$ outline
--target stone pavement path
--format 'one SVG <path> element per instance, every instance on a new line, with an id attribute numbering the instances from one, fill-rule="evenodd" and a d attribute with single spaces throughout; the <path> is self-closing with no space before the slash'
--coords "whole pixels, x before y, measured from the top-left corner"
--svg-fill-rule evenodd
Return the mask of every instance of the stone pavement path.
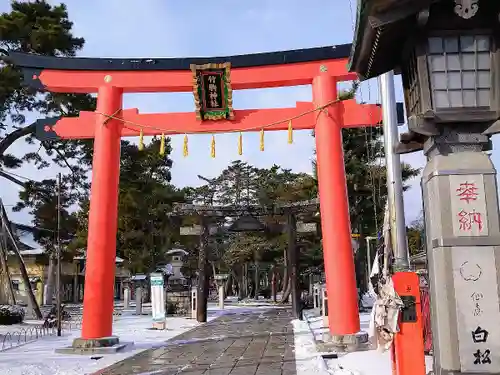
<path id="1" fill-rule="evenodd" d="M 129 375 L 133 374 L 154 375 L 287 375 L 296 375 L 294 347 L 294 336 L 291 322 L 292 318 L 290 310 L 280 309 L 270 309 L 251 312 L 228 314 L 174 338 L 161 347 L 147 350 L 100 371 L 95 375 Z"/>

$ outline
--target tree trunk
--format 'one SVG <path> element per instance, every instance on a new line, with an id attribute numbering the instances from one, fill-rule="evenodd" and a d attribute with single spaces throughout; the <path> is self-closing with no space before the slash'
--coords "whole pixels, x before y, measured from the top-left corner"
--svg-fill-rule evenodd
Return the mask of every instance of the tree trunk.
<path id="1" fill-rule="evenodd" d="M 287 229 L 288 245 L 288 262 L 290 281 L 289 281 L 292 299 L 292 308 L 295 319 L 300 319 L 301 315 L 300 313 L 301 309 L 301 294 L 299 284 L 298 266 L 299 256 L 298 248 L 296 242 L 297 238 L 296 219 L 295 215 L 289 212 L 288 217 Z"/>
<path id="2" fill-rule="evenodd" d="M 282 303 L 283 304 L 288 302 L 290 296 L 292 291 L 291 284 L 290 280 L 288 280 L 287 285 L 287 289 L 283 291 L 282 297 L 280 303 Z"/>
<path id="3" fill-rule="evenodd" d="M 272 299 L 275 303 L 277 300 L 277 284 L 276 286 L 277 279 L 275 269 L 275 267 L 273 267 L 272 270 L 271 287 L 271 291 Z"/>
<path id="4" fill-rule="evenodd" d="M 233 266 L 230 273 L 231 273 L 233 281 L 233 285 L 235 285 L 237 289 L 236 297 L 240 298 L 241 282 L 241 281 L 234 267 L 236 266 Z"/>
<path id="5" fill-rule="evenodd" d="M 229 273 L 228 277 L 225 283 L 225 287 L 224 288 L 226 297 L 227 296 L 232 295 L 233 276 L 232 274 L 233 273 Z"/>
<path id="6" fill-rule="evenodd" d="M 8 219 L 2 202 L 0 200 L 0 216 L 2 225 L 6 230 L 9 238 L 13 245 L 13 250 L 14 254 L 18 261 L 22 277 L 28 296 L 31 307 L 32 308 L 36 318 L 40 320 L 44 318 L 43 317 L 40 308 L 33 292 L 32 288 L 26 268 L 24 261 L 21 255 L 16 241 L 12 233 Z"/>
<path id="7" fill-rule="evenodd" d="M 209 286 L 208 270 L 207 252 L 209 231 L 208 224 L 205 218 L 201 217 L 201 229 L 198 262 L 198 274 L 197 297 L 197 322 L 203 323 L 207 321 L 207 310 Z"/>
<path id="8" fill-rule="evenodd" d="M 243 286 L 244 291 L 243 294 L 244 298 L 248 297 L 249 293 L 248 273 L 248 264 L 245 262 L 243 266 L 243 272 L 242 276 Z"/>
<path id="9" fill-rule="evenodd" d="M 215 262 L 210 262 L 212 270 L 212 277 L 215 278 L 216 273 L 217 275 L 216 265 L 215 267 Z"/>
<path id="10" fill-rule="evenodd" d="M 51 253 L 49 259 L 49 263 L 46 288 L 44 296 L 44 305 L 53 305 L 53 299 L 55 287 L 55 274 L 57 261 L 57 257 L 55 253 L 55 248 Z"/>
<path id="11" fill-rule="evenodd" d="M 284 268 L 282 281 L 281 290 L 283 294 L 288 288 L 289 275 L 288 264 L 288 253 L 287 255 L 288 250 L 289 249 L 285 248 L 284 253 Z"/>
<path id="12" fill-rule="evenodd" d="M 244 280 L 244 266 L 242 265 L 240 265 L 241 269 L 241 274 L 239 275 L 238 282 L 238 300 L 243 300 L 245 296 L 244 295 L 244 289 L 245 285 Z"/>
<path id="13" fill-rule="evenodd" d="M 260 279 L 260 271 L 259 262 L 257 261 L 255 261 L 254 266 L 255 267 L 254 272 L 254 282 L 255 286 L 254 289 L 254 297 L 257 301 L 259 299 Z"/>
<path id="14" fill-rule="evenodd" d="M 8 268 L 7 260 L 8 260 L 7 240 L 5 227 L 2 224 L 0 227 L 0 258 L 2 273 L 2 281 L 3 296 L 1 297 L 5 297 L 7 303 L 14 305 L 16 304 L 16 300 L 14 291 Z M 1 302 L 4 303 L 4 301 Z"/>

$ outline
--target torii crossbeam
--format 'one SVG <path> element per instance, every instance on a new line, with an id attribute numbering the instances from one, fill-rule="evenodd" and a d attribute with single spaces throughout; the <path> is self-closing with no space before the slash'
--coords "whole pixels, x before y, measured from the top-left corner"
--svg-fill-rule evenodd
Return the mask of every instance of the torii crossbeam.
<path id="1" fill-rule="evenodd" d="M 294 118 L 293 129 L 315 129 L 319 191 L 325 271 L 327 280 L 329 320 L 330 331 L 335 335 L 356 334 L 359 330 L 358 306 L 344 165 L 341 129 L 376 125 L 381 123 L 381 109 L 375 105 L 361 105 L 352 100 L 339 102 L 337 98 L 337 82 L 357 79 L 356 75 L 346 70 L 351 44 L 342 45 L 290 51 L 213 58 L 133 59 L 59 58 L 17 53 L 10 54 L 10 60 L 24 71 L 25 82 L 34 87 L 54 92 L 85 93 L 98 93 L 96 112 L 81 112 L 77 118 L 64 118 L 41 122 L 37 133 L 40 138 L 94 139 L 93 169 L 88 230 L 88 241 L 82 334 L 82 345 L 117 342 L 106 338 L 112 335 L 113 292 L 116 243 L 120 148 L 120 137 L 136 136 L 142 131 L 144 135 L 199 133 L 214 133 L 238 131 L 259 131 L 263 125 L 273 124 L 263 130 L 283 130 L 290 126 L 285 119 Z M 298 102 L 295 108 L 247 110 L 232 110 L 232 95 L 230 90 L 312 84 L 313 103 Z M 137 109 L 122 109 L 123 93 L 142 92 L 182 92 L 193 91 L 198 113 L 140 114 Z M 203 81 L 207 76 L 194 76 L 199 66 L 224 68 L 210 73 L 214 78 Z M 214 84 L 217 78 L 219 86 L 209 87 L 211 97 L 199 87 L 203 84 Z M 217 96 L 226 102 L 209 101 Z M 209 121 L 205 118 L 223 118 L 222 120 Z M 223 106 L 227 113 L 219 111 Z"/>

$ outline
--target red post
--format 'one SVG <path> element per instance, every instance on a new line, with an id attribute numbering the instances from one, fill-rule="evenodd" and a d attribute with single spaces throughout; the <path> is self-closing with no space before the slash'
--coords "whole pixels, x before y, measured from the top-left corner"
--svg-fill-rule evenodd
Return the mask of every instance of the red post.
<path id="1" fill-rule="evenodd" d="M 118 197 L 120 166 L 120 148 L 121 122 L 101 115 L 97 119 L 95 133 L 91 192 L 86 259 L 82 339 L 91 339 L 107 337 L 112 335 L 115 271 Z M 99 88 L 97 100 L 97 112 L 112 115 L 122 108 L 122 90 L 111 86 L 103 86 Z"/>
<path id="2" fill-rule="evenodd" d="M 334 104 L 319 113 L 315 129 L 317 161 L 317 170 L 320 204 L 324 259 L 328 297 L 328 314 L 329 328 L 332 335 L 343 335 L 354 334 L 360 331 L 358 301 L 352 243 L 343 151 L 342 134 L 342 116 L 338 111 L 339 106 Z M 336 79 L 327 72 L 323 72 L 313 80 L 313 101 L 315 106 L 322 106 L 337 99 Z"/>
<path id="3" fill-rule="evenodd" d="M 392 353 L 393 369 L 395 365 L 397 375 L 426 375 L 423 333 L 420 288 L 420 283 L 419 276 L 413 272 L 396 272 L 392 278 L 396 292 L 402 299 L 407 299 L 405 311 L 400 314 L 399 325 L 399 331 L 394 338 Z"/>

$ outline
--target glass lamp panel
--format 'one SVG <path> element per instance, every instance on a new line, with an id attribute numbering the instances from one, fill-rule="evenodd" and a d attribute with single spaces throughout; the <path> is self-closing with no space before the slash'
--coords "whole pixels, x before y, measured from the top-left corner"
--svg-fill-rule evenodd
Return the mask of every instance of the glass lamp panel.
<path id="1" fill-rule="evenodd" d="M 435 92 L 434 90 L 434 95 L 435 107 L 438 108 L 449 108 L 450 104 L 447 91 L 443 90 L 436 90 Z"/>
<path id="2" fill-rule="evenodd" d="M 442 54 L 443 52 L 443 38 L 437 37 L 432 37 L 428 39 L 429 47 L 429 52 L 432 54 Z"/>
<path id="3" fill-rule="evenodd" d="M 462 74 L 459 70 L 459 72 L 448 72 L 448 88 L 451 89 L 461 89 L 462 87 Z"/>
<path id="4" fill-rule="evenodd" d="M 456 53 L 459 51 L 458 42 L 458 37 L 446 37 L 444 41 L 445 52 L 448 53 Z"/>
<path id="5" fill-rule="evenodd" d="M 461 69 L 460 57 L 459 54 L 451 54 L 451 53 L 446 55 L 446 66 L 447 70 L 456 71 L 460 71 Z"/>
<path id="6" fill-rule="evenodd" d="M 477 106 L 482 107 L 490 107 L 491 103 L 490 102 L 491 95 L 490 93 L 490 89 L 481 89 L 477 90 Z"/>
<path id="7" fill-rule="evenodd" d="M 431 78 L 432 76 L 432 81 L 433 89 L 438 90 L 442 89 L 446 90 L 447 88 L 447 80 L 446 73 L 442 73 L 438 72 L 436 73 L 432 73 Z"/>
<path id="8" fill-rule="evenodd" d="M 477 54 L 477 68 L 483 70 L 489 70 L 491 67 L 491 57 L 489 52 L 481 52 Z"/>
<path id="9" fill-rule="evenodd" d="M 428 69 L 430 76 L 433 106 L 438 108 L 491 107 L 491 72 L 492 60 L 490 35 L 462 35 L 460 36 L 433 37 L 428 39 Z"/>
<path id="10" fill-rule="evenodd" d="M 462 92 L 462 90 L 450 90 L 449 93 L 450 102 L 450 106 L 454 108 L 457 107 L 463 107 Z"/>
<path id="11" fill-rule="evenodd" d="M 432 55 L 429 57 L 430 69 L 430 70 L 434 72 L 441 71 L 445 71 L 446 69 L 446 59 L 444 55 Z"/>
<path id="12" fill-rule="evenodd" d="M 476 91 L 474 90 L 464 90 L 463 93 L 463 103 L 465 107 L 472 107 L 476 106 Z"/>

